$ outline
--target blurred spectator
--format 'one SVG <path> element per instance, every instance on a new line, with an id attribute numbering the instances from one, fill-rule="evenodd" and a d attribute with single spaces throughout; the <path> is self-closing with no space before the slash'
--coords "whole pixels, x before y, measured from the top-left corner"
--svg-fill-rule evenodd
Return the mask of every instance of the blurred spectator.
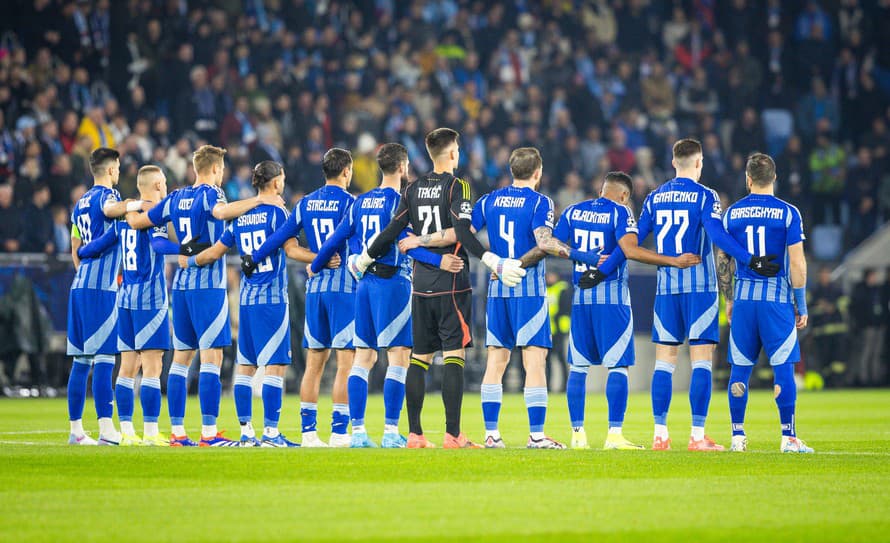
<path id="1" fill-rule="evenodd" d="M 54 226 L 52 214 L 49 207 L 50 197 L 50 190 L 45 184 L 37 184 L 34 189 L 31 202 L 22 210 L 21 221 L 24 226 L 20 235 L 20 251 L 30 253 L 37 253 L 44 252 L 48 254 L 55 254 L 54 231 Z"/>
<path id="2" fill-rule="evenodd" d="M 785 151 L 778 157 L 777 164 L 777 195 L 800 208 L 805 217 L 808 217 L 810 181 L 809 156 L 805 156 L 801 140 L 798 136 L 794 135 L 788 140 Z"/>
<path id="3" fill-rule="evenodd" d="M 0 187 L 0 249 L 5 252 L 18 252 L 22 248 L 19 240 L 22 229 L 22 222 L 19 210 L 13 204 L 13 190 L 11 186 L 3 183 Z"/>
<path id="4" fill-rule="evenodd" d="M 845 152 L 838 144 L 832 141 L 827 130 L 822 130 L 816 138 L 816 146 L 810 155 L 809 166 L 812 173 L 813 222 L 817 224 L 839 224 L 845 180 Z"/>
<path id="5" fill-rule="evenodd" d="M 607 152 L 610 168 L 612 170 L 627 172 L 633 171 L 636 161 L 633 151 L 626 146 L 627 137 L 624 131 L 617 128 L 611 132 L 611 144 Z"/>
<path id="6" fill-rule="evenodd" d="M 66 253 L 70 253 L 71 249 L 70 239 L 71 230 L 69 226 L 69 217 L 68 210 L 62 206 L 53 206 L 51 211 L 53 222 L 53 241 L 57 253 L 61 254 Z"/>
<path id="7" fill-rule="evenodd" d="M 848 234 L 853 245 L 858 245 L 875 230 L 878 217 L 878 193 L 880 182 L 880 172 L 872 159 L 870 149 L 866 147 L 860 147 L 857 154 L 854 165 L 850 170 L 847 176 L 847 192 L 846 197 L 850 212 L 849 227 Z"/>
<path id="8" fill-rule="evenodd" d="M 866 269 L 863 273 L 863 278 L 853 289 L 850 308 L 852 345 L 856 345 L 855 361 L 851 368 L 852 384 L 860 386 L 874 386 L 883 382 L 885 366 L 883 355 L 885 324 L 887 308 L 883 303 L 883 288 L 874 269 Z"/>
<path id="9" fill-rule="evenodd" d="M 837 108 L 833 98 L 828 94 L 823 80 L 819 77 L 813 77 L 811 87 L 811 92 L 803 97 L 799 105 L 797 115 L 797 127 L 805 137 L 811 138 L 815 136 L 821 120 L 827 122 L 827 129 L 833 133 L 837 131 L 839 118 Z"/>
<path id="10" fill-rule="evenodd" d="M 100 147 L 115 147 L 116 143 L 110 126 L 107 124 L 104 110 L 101 106 L 97 105 L 89 107 L 78 128 L 77 133 L 78 137 L 85 136 L 90 139 L 91 146 L 90 151 Z"/>
<path id="11" fill-rule="evenodd" d="M 834 283 L 831 278 L 831 269 L 827 266 L 822 266 L 819 270 L 816 284 L 809 289 L 808 302 L 810 318 L 809 325 L 812 338 L 812 349 L 808 350 L 811 353 L 807 360 L 807 371 L 816 373 L 830 385 L 838 385 L 840 377 L 846 370 L 846 363 L 848 359 L 847 340 L 848 328 L 843 312 L 847 304 L 847 300 L 840 286 Z"/>
<path id="12" fill-rule="evenodd" d="M 586 198 L 586 194 L 581 187 L 581 177 L 575 172 L 570 172 L 566 177 L 562 188 L 557 193 L 555 200 L 555 204 L 559 211 L 563 210 L 569 206 L 579 202 Z"/>
<path id="13" fill-rule="evenodd" d="M 673 117 L 675 107 L 675 97 L 673 87 L 666 73 L 662 63 L 656 62 L 652 68 L 652 73 L 641 81 L 643 102 L 648 113 L 655 118 L 665 119 Z"/>

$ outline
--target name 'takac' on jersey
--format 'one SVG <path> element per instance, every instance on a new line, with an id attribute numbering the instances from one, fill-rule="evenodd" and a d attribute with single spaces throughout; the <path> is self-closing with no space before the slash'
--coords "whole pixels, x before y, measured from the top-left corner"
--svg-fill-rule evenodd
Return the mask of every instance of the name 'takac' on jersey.
<path id="1" fill-rule="evenodd" d="M 219 240 L 225 230 L 225 221 L 215 218 L 212 213 L 214 207 L 219 203 L 228 203 L 224 193 L 217 185 L 201 184 L 180 189 L 171 193 L 155 207 L 148 211 L 149 218 L 154 225 L 161 226 L 171 221 L 181 245 L 193 240 L 212 246 Z M 173 281 L 173 289 L 180 290 L 207 289 L 226 289 L 225 256 L 217 261 L 204 267 L 194 267 L 176 270 Z"/>
<path id="2" fill-rule="evenodd" d="M 735 300 L 765 301 L 787 303 L 792 303 L 792 288 L 790 283 L 788 247 L 806 240 L 799 210 L 794 206 L 774 196 L 768 195 L 750 194 L 729 207 L 723 217 L 723 223 L 730 235 L 742 246 L 755 256 L 776 255 L 776 261 L 781 263 L 781 268 L 776 277 L 767 278 L 757 274 L 743 263 L 736 262 Z"/>
<path id="3" fill-rule="evenodd" d="M 480 198 L 473 209 L 472 226 L 477 232 L 486 226 L 491 250 L 500 257 L 517 259 L 537 246 L 534 231 L 538 228 L 545 227 L 554 229 L 554 213 L 552 200 L 530 188 L 520 188 L 509 186 L 494 191 Z M 546 287 L 545 278 L 546 272 L 545 261 L 541 260 L 538 264 L 528 270 L 520 284 L 513 288 L 507 287 L 500 281 L 489 281 L 488 297 L 535 297 L 546 296 Z"/>
<path id="4" fill-rule="evenodd" d="M 612 254 L 618 247 L 618 240 L 628 233 L 638 233 L 637 225 L 630 210 L 625 206 L 603 197 L 572 205 L 564 210 L 554 231 L 554 236 L 574 249 L 586 252 L 596 252 L 600 254 Z M 607 304 L 630 305 L 628 282 L 627 263 L 624 261 L 597 286 L 591 289 L 575 289 L 574 300 L 575 304 Z M 574 266 L 573 283 L 577 286 L 581 277 L 591 266 L 576 261 Z"/>
<path id="5" fill-rule="evenodd" d="M 708 220 L 721 221 L 722 209 L 716 192 L 688 178 L 676 178 L 668 181 L 648 195 L 644 203 L 639 222 L 639 236 L 641 243 L 651 231 L 655 234 L 656 251 L 662 255 L 678 256 L 684 253 L 698 254 L 701 258 L 701 264 L 684 269 L 672 267 L 659 267 L 657 273 L 657 294 L 672 294 L 696 292 L 716 292 L 718 287 L 712 242 L 706 233 L 704 222 Z"/>
<path id="6" fill-rule="evenodd" d="M 268 237 L 287 220 L 287 211 L 280 207 L 264 204 L 231 221 L 219 241 L 228 247 L 237 246 L 240 255 L 251 255 L 264 244 Z M 250 278 L 241 276 L 240 305 L 247 305 L 288 303 L 285 253 L 281 248 L 257 263 L 257 268 Z"/>
<path id="7" fill-rule="evenodd" d="M 71 216 L 72 224 L 76 226 L 83 244 L 87 245 L 100 237 L 109 229 L 114 227 L 115 221 L 106 217 L 103 211 L 105 204 L 120 202 L 120 195 L 117 190 L 103 186 L 97 185 L 89 189 L 74 206 Z M 120 266 L 120 252 L 116 246 L 97 258 L 83 261 L 76 271 L 72 288 L 86 288 L 113 291 L 118 291 L 117 276 Z"/>
<path id="8" fill-rule="evenodd" d="M 115 226 L 122 256 L 122 281 L 118 299 L 120 308 L 139 310 L 156 310 L 166 308 L 168 304 L 166 281 L 164 273 L 165 263 L 164 255 L 156 252 L 151 243 L 153 238 L 168 239 L 167 227 L 163 226 L 141 230 L 132 229 L 125 221 L 118 221 Z"/>
<path id="9" fill-rule="evenodd" d="M 473 207 L 469 183 L 456 177 L 449 173 L 427 173 L 408 185 L 393 221 L 409 224 L 416 235 L 434 234 L 452 227 L 459 220 L 471 220 Z M 465 266 L 459 273 L 453 274 L 419 261 L 415 261 L 414 276 L 414 293 L 423 296 L 433 296 L 470 290 L 469 273 L 469 262 L 466 250 L 459 243 L 443 247 L 430 247 L 430 251 L 440 255 L 453 254 L 464 260 Z"/>

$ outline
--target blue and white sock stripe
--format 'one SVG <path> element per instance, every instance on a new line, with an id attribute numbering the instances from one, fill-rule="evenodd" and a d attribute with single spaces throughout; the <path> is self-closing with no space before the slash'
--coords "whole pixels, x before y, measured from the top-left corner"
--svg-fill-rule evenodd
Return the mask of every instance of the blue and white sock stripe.
<path id="1" fill-rule="evenodd" d="M 210 373 L 219 376 L 221 372 L 221 368 L 220 367 L 210 363 L 200 363 L 200 373 Z"/>
<path id="2" fill-rule="evenodd" d="M 350 411 L 348 405 L 340 403 L 336 403 L 332 405 L 332 410 L 334 414 L 342 414 L 348 416 Z"/>
<path id="3" fill-rule="evenodd" d="M 655 367 L 655 371 L 664 371 L 673 374 L 676 368 L 675 364 L 670 364 L 669 362 L 658 360 L 656 360 Z"/>
<path id="4" fill-rule="evenodd" d="M 141 382 L 141 386 L 144 387 L 160 390 L 161 388 L 160 378 L 158 377 L 151 378 L 143 377 Z"/>
<path id="5" fill-rule="evenodd" d="M 576 373 L 586 375 L 589 373 L 589 366 L 584 366 L 570 365 L 569 369 L 570 373 Z"/>
<path id="6" fill-rule="evenodd" d="M 252 383 L 253 379 L 252 376 L 241 374 L 236 374 L 234 380 L 234 386 L 243 386 L 252 387 Z"/>
<path id="7" fill-rule="evenodd" d="M 708 371 L 712 371 L 712 361 L 706 360 L 699 361 L 693 361 L 691 367 L 693 371 L 697 369 L 703 369 Z"/>
<path id="8" fill-rule="evenodd" d="M 480 389 L 481 395 L 481 402 L 484 403 L 490 402 L 501 403 L 503 394 L 503 388 L 501 384 L 482 384 Z"/>
<path id="9" fill-rule="evenodd" d="M 172 363 L 170 367 L 169 372 L 170 375 L 174 375 L 186 378 L 188 377 L 189 367 L 188 365 L 184 365 L 176 363 Z"/>
<path id="10" fill-rule="evenodd" d="M 535 407 L 547 407 L 548 399 L 548 395 L 546 387 L 528 387 L 524 389 L 524 397 L 526 406 L 530 408 Z"/>
<path id="11" fill-rule="evenodd" d="M 301 412 L 302 410 L 317 411 L 317 403 L 313 402 L 301 402 L 300 405 Z"/>
<path id="12" fill-rule="evenodd" d="M 406 382 L 407 368 L 391 365 L 390 365 L 387 370 L 385 377 L 385 379 L 391 379 L 403 384 Z"/>
<path id="13" fill-rule="evenodd" d="M 369 375 L 369 369 L 361 367 L 357 365 L 353 365 L 349 375 L 351 377 L 357 377 L 367 382 Z"/>
<path id="14" fill-rule="evenodd" d="M 628 377 L 629 373 L 627 368 L 625 367 L 616 367 L 608 369 L 608 372 L 611 373 L 621 374 L 625 376 L 626 377 Z"/>
<path id="15" fill-rule="evenodd" d="M 262 382 L 264 386 L 268 386 L 276 388 L 283 389 L 284 387 L 284 377 L 280 376 L 268 375 L 264 375 Z"/>
<path id="16" fill-rule="evenodd" d="M 129 378 L 118 376 L 116 381 L 116 385 L 124 387 L 132 390 L 135 385 L 135 378 Z"/>
<path id="17" fill-rule="evenodd" d="M 80 364 L 90 366 L 93 364 L 93 357 L 89 356 L 77 356 L 72 360 L 76 364 Z"/>
<path id="18" fill-rule="evenodd" d="M 99 354 L 93 357 L 94 364 L 106 364 L 115 365 L 115 355 Z"/>

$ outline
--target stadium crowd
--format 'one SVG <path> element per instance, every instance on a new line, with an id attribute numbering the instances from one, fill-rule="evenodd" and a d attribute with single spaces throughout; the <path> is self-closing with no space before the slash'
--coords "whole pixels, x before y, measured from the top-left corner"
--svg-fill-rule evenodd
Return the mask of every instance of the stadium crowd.
<path id="1" fill-rule="evenodd" d="M 414 172 L 429 170 L 422 136 L 440 124 L 460 130 L 463 150 L 459 171 L 481 194 L 509 182 L 508 153 L 522 144 L 540 147 L 545 162 L 542 188 L 560 208 L 598 193 L 604 172 L 620 169 L 634 174 L 636 212 L 644 196 L 670 175 L 670 143 L 686 135 L 698 137 L 706 148 L 703 181 L 732 201 L 743 194 L 745 156 L 759 149 L 778 157 L 779 196 L 799 206 L 809 227 L 844 240 L 823 256 L 835 261 L 890 218 L 890 0 L 604 0 L 483 2 L 476 0 L 351 1 L 339 0 L 13 0 L 4 4 L 0 31 L 0 252 L 69 252 L 69 210 L 91 182 L 86 157 L 98 146 L 116 147 L 122 154 L 121 194 L 134 196 L 137 167 L 149 163 L 161 165 L 174 188 L 194 181 L 189 154 L 204 142 L 228 148 L 226 192 L 231 200 L 251 195 L 251 165 L 268 158 L 283 163 L 287 174 L 287 196 L 291 201 L 321 185 L 320 156 L 334 144 L 354 151 L 353 192 L 365 192 L 379 181 L 374 155 L 378 143 L 395 140 L 408 147 Z"/>
<path id="2" fill-rule="evenodd" d="M 285 163 L 292 197 L 321 185 L 318 165 L 323 151 L 335 144 L 356 152 L 355 192 L 367 191 L 378 181 L 373 155 L 377 142 L 397 140 L 409 147 L 416 172 L 428 169 L 421 136 L 437 125 L 460 127 L 465 149 L 461 171 L 482 193 L 509 180 L 508 151 L 524 143 L 540 146 L 545 160 L 544 188 L 561 207 L 594 193 L 604 171 L 619 169 L 634 173 L 637 202 L 669 172 L 669 143 L 685 134 L 697 135 L 706 146 L 705 182 L 733 199 L 741 195 L 744 157 L 755 149 L 779 156 L 780 195 L 801 207 L 810 225 L 842 224 L 847 249 L 871 234 L 890 212 L 890 177 L 884 174 L 890 145 L 890 1 L 755 0 L 648 2 L 644 0 L 551 2 L 393 1 L 232 0 L 227 2 L 131 0 L 127 2 L 33 0 L 5 5 L 0 46 L 0 180 L 13 190 L 1 189 L 3 250 L 10 251 L 66 251 L 64 212 L 89 180 L 83 157 L 101 144 L 118 147 L 125 158 L 121 193 L 133 194 L 136 167 L 149 162 L 163 165 L 174 184 L 190 182 L 189 153 L 202 141 L 227 146 L 231 160 L 226 192 L 234 199 L 249 193 L 249 166 L 263 158 Z"/>

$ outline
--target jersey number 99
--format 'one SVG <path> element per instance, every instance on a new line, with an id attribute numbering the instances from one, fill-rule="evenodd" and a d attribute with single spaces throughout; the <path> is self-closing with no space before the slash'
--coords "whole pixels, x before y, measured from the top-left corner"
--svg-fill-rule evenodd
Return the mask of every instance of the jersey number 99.
<path id="1" fill-rule="evenodd" d="M 266 232 L 261 230 L 250 232 L 242 232 L 240 235 L 240 240 L 241 252 L 246 255 L 251 255 L 265 243 L 266 239 Z M 273 267 L 270 256 L 257 265 L 257 272 L 268 272 L 273 270 Z"/>

